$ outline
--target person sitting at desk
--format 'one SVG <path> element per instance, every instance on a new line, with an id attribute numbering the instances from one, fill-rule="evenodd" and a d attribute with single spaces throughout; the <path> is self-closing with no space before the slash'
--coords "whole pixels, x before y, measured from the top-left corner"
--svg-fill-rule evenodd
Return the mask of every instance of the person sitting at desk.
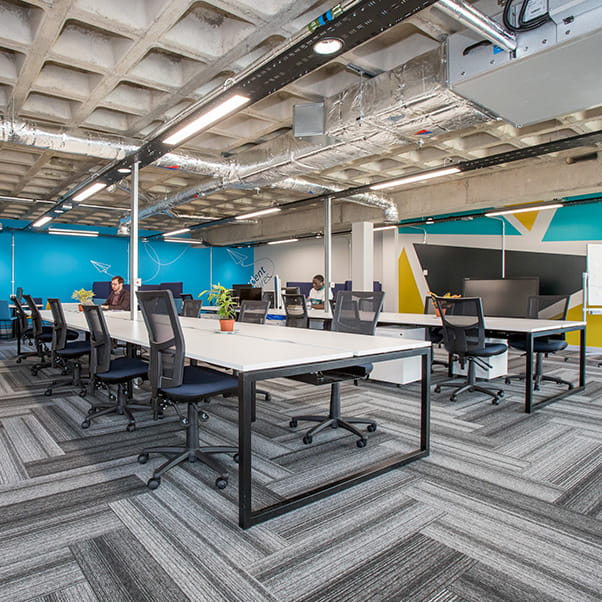
<path id="1" fill-rule="evenodd" d="M 312 288 L 310 291 L 308 299 L 312 309 L 325 309 L 325 295 L 324 276 L 317 274 L 312 278 Z M 329 291 L 329 299 L 332 299 L 332 291 Z"/>
<path id="2" fill-rule="evenodd" d="M 112 290 L 109 296 L 101 307 L 104 309 L 130 311 L 130 298 L 129 291 L 124 290 L 124 279 L 120 276 L 116 276 L 112 278 L 111 284 Z"/>

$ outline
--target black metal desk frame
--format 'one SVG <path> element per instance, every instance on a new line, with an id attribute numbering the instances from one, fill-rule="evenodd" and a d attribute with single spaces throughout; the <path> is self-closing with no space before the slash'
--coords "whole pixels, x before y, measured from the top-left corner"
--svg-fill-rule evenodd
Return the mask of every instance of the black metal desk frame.
<path id="1" fill-rule="evenodd" d="M 239 385 L 238 391 L 239 403 L 239 524 L 243 529 L 247 528 L 324 498 L 429 455 L 430 418 L 430 377 L 431 347 L 422 347 L 417 349 L 376 354 L 330 361 L 238 373 Z M 257 381 L 267 379 L 285 377 L 314 371 L 344 368 L 360 362 L 365 363 L 421 356 L 421 367 L 422 371 L 420 411 L 420 443 L 417 449 L 390 460 L 384 461 L 367 468 L 257 510 L 252 510 L 252 420 L 253 416 L 252 397 Z"/>

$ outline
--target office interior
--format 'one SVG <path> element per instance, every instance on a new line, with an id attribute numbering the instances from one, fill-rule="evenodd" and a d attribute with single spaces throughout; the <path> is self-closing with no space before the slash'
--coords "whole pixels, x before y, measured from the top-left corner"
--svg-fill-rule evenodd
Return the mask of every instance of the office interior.
<path id="1" fill-rule="evenodd" d="M 276 519 L 233 537 L 249 554 L 212 552 L 227 577 L 219 585 L 209 570 L 192 580 L 182 566 L 197 570 L 206 552 L 176 568 L 170 561 L 151 600 L 174 592 L 193 600 L 232 595 L 236 588 L 259 600 L 364 599 L 380 579 L 384 599 L 594 599 L 599 594 L 594 551 L 599 544 L 598 470 L 599 362 L 602 334 L 599 267 L 594 255 L 602 240 L 602 71 L 597 57 L 602 35 L 602 8 L 596 0 L 534 2 L 532 27 L 509 29 L 503 18 L 515 24 L 522 2 L 442 0 L 404 2 L 353 0 L 336 4 L 312 0 L 209 1 L 73 0 L 50 4 L 41 0 L 0 0 L 0 300 L 20 289 L 37 297 L 72 302 L 72 292 L 118 275 L 146 286 L 175 281 L 194 297 L 214 284 L 250 283 L 272 291 L 276 282 L 310 282 L 316 272 L 359 291 L 382 286 L 385 312 L 422 313 L 427 294 L 462 294 L 464 278 L 539 278 L 541 294 L 569 295 L 568 320 L 586 322 L 587 388 L 530 416 L 522 414 L 520 385 L 514 383 L 498 407 L 470 396 L 454 405 L 445 393 L 433 394 L 433 448 L 429 458 L 382 477 L 383 500 L 374 485 L 362 484 L 364 498 L 389 507 L 397 536 L 367 541 L 361 527 L 387 534 L 385 519 L 370 512 L 348 533 L 322 519 L 322 514 L 360 515 L 364 505 L 350 493 L 315 503 L 291 518 Z M 133 595 L 117 576 L 102 580 L 113 559 L 86 546 L 112 545 L 123 551 L 131 575 L 147 575 L 133 558 L 135 549 L 153 566 L 178 546 L 180 528 L 207 544 L 202 528 L 183 512 L 148 540 L 134 521 L 149 496 L 135 460 L 136 444 L 104 463 L 95 451 L 90 465 L 72 449 L 80 439 L 93 447 L 126 435 L 117 419 L 82 435 L 75 418 L 87 405 L 67 397 L 44 399 L 50 372 L 34 383 L 24 362 L 15 378 L 6 376 L 0 442 L 8 469 L 0 470 L 0 503 L 8 507 L 60 499 L 59 488 L 44 490 L 45 479 L 79 491 L 87 469 L 107 523 L 96 522 L 89 533 L 71 534 L 62 501 L 56 524 L 66 534 L 54 548 L 45 526 L 2 534 L 11 550 L 41 535 L 43 552 L 31 549 L 3 562 L 9 600 L 46 595 L 87 596 Z M 397 398 L 417 400 L 416 385 L 367 384 L 343 389 L 368 414 L 375 399 L 381 414 L 394 416 Z M 179 502 L 202 513 L 220 501 L 221 492 L 186 493 L 199 468 L 176 470 L 169 487 Z M 329 394 L 281 380 L 267 385 L 277 404 L 297 397 L 323 411 Z M 557 372 L 570 371 L 577 363 L 579 334 L 567 333 L 568 351 L 549 358 Z M 338 448 L 334 438 L 318 450 L 316 472 L 333 446 L 341 458 L 364 450 Z M 14 339 L 2 342 L 3 371 L 14 370 Z M 401 417 L 390 418 L 398 433 L 415 419 L 404 400 Z M 345 549 L 358 553 L 356 560 L 340 558 L 328 572 L 329 555 Z M 421 570 L 414 566 L 413 544 L 430 556 Z M 324 38 L 336 48 L 332 54 L 317 54 L 313 45 Z M 212 529 L 237 523 L 210 512 Z M 271 432 L 283 428 L 264 400 Z M 514 353 L 507 370 L 520 371 L 524 360 Z M 292 454 L 311 452 L 291 435 Z M 206 115 L 234 97 L 234 103 L 208 121 Z M 98 489 L 121 478 L 114 497 Z M 315 559 L 306 559 L 312 534 L 318 541 Z M 208 410 L 226 423 L 232 416 L 212 405 Z M 149 417 L 132 437 L 156 427 Z M 525 546 L 516 558 L 511 539 Z M 48 559 L 58 550 L 60 571 Z M 303 533 L 306 519 L 320 526 Z M 546 567 L 548 551 L 559 559 Z M 434 382 L 447 376 L 435 368 Z M 532 576 L 520 564 L 532 563 Z"/>

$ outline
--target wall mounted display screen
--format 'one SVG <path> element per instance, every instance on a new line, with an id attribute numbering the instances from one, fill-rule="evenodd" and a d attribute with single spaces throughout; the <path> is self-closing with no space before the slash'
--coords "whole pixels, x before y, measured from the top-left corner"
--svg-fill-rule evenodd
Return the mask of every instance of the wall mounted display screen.
<path id="1" fill-rule="evenodd" d="M 539 277 L 527 277 L 525 278 L 485 279 L 464 279 L 463 290 L 463 296 L 472 297 L 480 297 L 482 301 L 484 316 L 517 317 L 526 317 L 528 312 L 528 303 L 529 297 L 539 295 Z"/>
<path id="2" fill-rule="evenodd" d="M 237 289 L 239 302 L 246 300 L 261 300 L 262 294 L 262 288 L 252 287 L 241 287 Z"/>

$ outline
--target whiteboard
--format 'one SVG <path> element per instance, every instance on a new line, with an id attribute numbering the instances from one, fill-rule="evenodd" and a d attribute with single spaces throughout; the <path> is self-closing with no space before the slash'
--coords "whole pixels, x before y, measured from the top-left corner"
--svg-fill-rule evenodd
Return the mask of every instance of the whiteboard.
<path id="1" fill-rule="evenodd" d="M 587 306 L 598 306 L 602 305 L 602 244 L 587 244 L 587 261 L 588 283 L 588 293 Z"/>

